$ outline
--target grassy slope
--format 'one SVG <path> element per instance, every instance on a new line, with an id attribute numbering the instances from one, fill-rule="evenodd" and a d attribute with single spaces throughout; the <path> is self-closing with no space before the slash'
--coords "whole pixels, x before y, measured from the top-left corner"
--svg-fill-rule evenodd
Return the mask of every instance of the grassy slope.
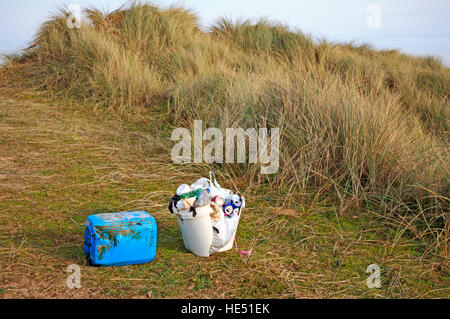
<path id="1" fill-rule="evenodd" d="M 449 274 L 420 261 L 423 248 L 416 242 L 399 238 L 400 230 L 389 230 L 371 217 L 359 218 L 357 212 L 346 217 L 337 215 L 338 209 L 323 199 L 305 203 L 296 211 L 277 209 L 270 197 L 262 197 L 263 190 L 256 187 L 246 193 L 249 205 L 244 214 L 238 232 L 239 244 L 244 248 L 254 247 L 254 254 L 247 260 L 242 259 L 233 251 L 217 254 L 207 259 L 198 258 L 185 251 L 176 221 L 166 210 L 167 200 L 181 180 L 192 181 L 205 170 L 201 167 L 182 169 L 167 163 L 163 137 L 152 129 L 151 122 L 159 119 L 150 115 L 146 125 L 130 123 L 66 101 L 58 102 L 41 97 L 36 92 L 19 90 L 15 96 L 2 88 L 0 103 L 0 195 L 0 297 L 148 297 L 149 290 L 152 297 L 337 297 L 449 297 Z M 151 212 L 157 220 L 159 232 L 157 258 L 150 264 L 110 268 L 96 268 L 86 266 L 82 250 L 83 222 L 89 214 L 142 208 Z M 78 263 L 82 270 L 82 289 L 72 291 L 65 286 L 67 264 Z M 382 289 L 369 290 L 366 286 L 366 266 L 375 262 L 382 266 Z"/>
<path id="2" fill-rule="evenodd" d="M 59 13 L 40 28 L 33 46 L 21 56 L 10 56 L 8 66 L 0 68 L 0 210 L 6 214 L 0 214 L 0 296 L 146 296 L 149 290 L 154 297 L 333 297 L 394 297 L 449 296 L 449 169 L 448 154 L 450 69 L 434 58 L 415 58 L 392 51 L 376 51 L 369 47 L 316 42 L 301 33 L 294 33 L 281 26 L 264 20 L 256 24 L 220 21 L 206 33 L 198 30 L 195 16 L 182 8 L 163 9 L 138 5 L 106 15 L 94 9 L 87 12 L 94 26 L 68 30 L 64 11 Z M 244 191 L 249 203 L 238 233 L 242 247 L 254 247 L 255 253 L 249 260 L 242 260 L 232 251 L 203 260 L 185 252 L 175 220 L 168 214 L 166 206 L 177 185 L 207 175 L 207 165 L 172 165 L 169 136 L 174 127 L 190 127 L 194 119 L 203 119 L 205 124 L 220 127 L 279 127 L 281 135 L 280 171 L 269 178 L 257 174 L 258 166 L 216 165 L 222 185 Z M 153 264 L 101 269 L 83 266 L 83 288 L 74 292 L 65 288 L 65 267 L 71 263 L 85 264 L 81 248 L 83 220 L 91 213 L 145 208 L 156 216 L 160 230 L 158 256 Z M 382 265 L 383 289 L 367 290 L 365 268 L 373 262 Z"/>
<path id="3" fill-rule="evenodd" d="M 149 110 L 162 111 L 159 128 L 190 127 L 195 119 L 201 119 L 208 125 L 224 129 L 230 127 L 280 127 L 280 170 L 264 180 L 272 189 L 271 194 L 283 200 L 283 206 L 295 208 L 298 198 L 313 200 L 317 194 L 326 194 L 341 204 L 341 213 L 351 209 L 375 210 L 390 219 L 412 218 L 431 227 L 413 234 L 418 239 L 431 239 L 433 254 L 450 263 L 446 250 L 449 221 L 448 211 L 450 184 L 448 153 L 450 70 L 437 59 L 411 57 L 395 51 L 375 51 L 368 46 L 338 45 L 324 41 L 316 42 L 300 32 L 293 32 L 279 24 L 266 21 L 255 23 L 220 20 L 206 32 L 200 31 L 195 15 L 182 8 L 163 9 L 147 5 L 136 5 L 106 14 L 94 9 L 86 11 L 93 26 L 84 25 L 79 29 L 69 29 L 66 24 L 67 12 L 61 11 L 41 26 L 32 45 L 23 56 L 12 61 L 10 72 L 23 65 L 24 76 L 32 86 L 56 92 L 59 96 L 75 98 L 141 121 Z M 258 179 L 258 165 L 243 167 L 220 165 L 222 171 L 245 177 L 245 185 L 253 185 Z"/>

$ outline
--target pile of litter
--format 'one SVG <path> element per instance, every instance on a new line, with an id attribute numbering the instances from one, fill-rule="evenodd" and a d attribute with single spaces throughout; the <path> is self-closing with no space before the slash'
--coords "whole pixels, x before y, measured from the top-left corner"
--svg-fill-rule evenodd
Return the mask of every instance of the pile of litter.
<path id="1" fill-rule="evenodd" d="M 245 205 L 245 198 L 242 196 L 220 186 L 211 171 L 209 179 L 202 177 L 191 185 L 183 184 L 179 186 L 175 194 L 170 200 L 169 207 L 169 211 L 177 216 L 182 234 L 183 239 L 186 249 L 198 256 L 207 257 L 216 252 L 221 252 L 231 249 L 234 241 L 237 249 L 237 245 L 235 237 L 241 213 Z M 239 252 L 242 255 L 247 256 L 252 252 Z"/>

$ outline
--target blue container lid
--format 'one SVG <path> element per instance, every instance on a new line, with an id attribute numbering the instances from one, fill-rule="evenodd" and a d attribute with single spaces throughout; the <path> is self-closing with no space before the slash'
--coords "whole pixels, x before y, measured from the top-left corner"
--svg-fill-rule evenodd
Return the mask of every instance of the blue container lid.
<path id="1" fill-rule="evenodd" d="M 108 225 L 112 224 L 135 223 L 140 221 L 145 223 L 150 222 L 155 220 L 148 212 L 142 211 L 133 211 L 131 212 L 104 213 L 100 214 L 90 215 L 87 220 L 90 223 L 94 225 Z"/>

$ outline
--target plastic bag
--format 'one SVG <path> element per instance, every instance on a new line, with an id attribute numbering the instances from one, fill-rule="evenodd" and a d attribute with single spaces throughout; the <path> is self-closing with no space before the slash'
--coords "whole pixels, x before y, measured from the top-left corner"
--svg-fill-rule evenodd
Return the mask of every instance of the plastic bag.
<path id="1" fill-rule="evenodd" d="M 235 193 L 228 189 L 222 188 L 217 181 L 213 172 L 210 172 L 210 178 L 200 178 L 189 186 L 185 184 L 180 185 L 177 190 L 177 194 L 170 200 L 169 207 L 170 212 L 175 214 L 182 219 L 186 217 L 186 212 L 191 212 L 194 219 L 195 217 L 195 209 L 198 207 L 204 207 L 209 205 L 210 209 L 212 240 L 209 250 L 209 255 L 218 252 L 225 251 L 231 249 L 234 241 L 240 217 L 240 213 L 245 206 L 245 198 Z"/>

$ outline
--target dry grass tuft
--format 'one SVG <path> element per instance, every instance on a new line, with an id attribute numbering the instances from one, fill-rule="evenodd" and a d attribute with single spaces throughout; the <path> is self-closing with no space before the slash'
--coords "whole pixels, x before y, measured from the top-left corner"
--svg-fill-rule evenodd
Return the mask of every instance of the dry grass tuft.
<path id="1" fill-rule="evenodd" d="M 58 96 L 81 99 L 102 108 L 113 109 L 121 115 L 131 117 L 153 112 L 160 114 L 159 129 L 191 125 L 196 118 L 216 127 L 279 127 L 281 135 L 280 170 L 276 175 L 257 179 L 258 167 L 217 166 L 224 175 L 240 176 L 246 185 L 259 185 L 278 201 L 277 207 L 296 208 L 305 201 L 313 204 L 323 195 L 339 205 L 341 214 L 369 211 L 382 217 L 381 221 L 426 244 L 425 255 L 439 256 L 446 270 L 448 265 L 450 169 L 449 164 L 449 69 L 434 57 L 413 57 L 394 51 L 377 51 L 367 45 L 337 44 L 324 41 L 315 42 L 308 36 L 267 20 L 257 22 L 220 20 L 206 32 L 200 30 L 196 16 L 184 8 L 174 7 L 164 9 L 144 4 L 133 4 L 107 14 L 91 7 L 84 13 L 93 24 L 85 24 L 79 29 L 68 29 L 65 22 L 68 15 L 64 10 L 42 25 L 32 46 L 20 57 L 14 57 L 0 72 L 11 75 L 22 74 L 29 86 L 51 91 Z M 120 182 L 121 174 L 113 180 Z"/>

